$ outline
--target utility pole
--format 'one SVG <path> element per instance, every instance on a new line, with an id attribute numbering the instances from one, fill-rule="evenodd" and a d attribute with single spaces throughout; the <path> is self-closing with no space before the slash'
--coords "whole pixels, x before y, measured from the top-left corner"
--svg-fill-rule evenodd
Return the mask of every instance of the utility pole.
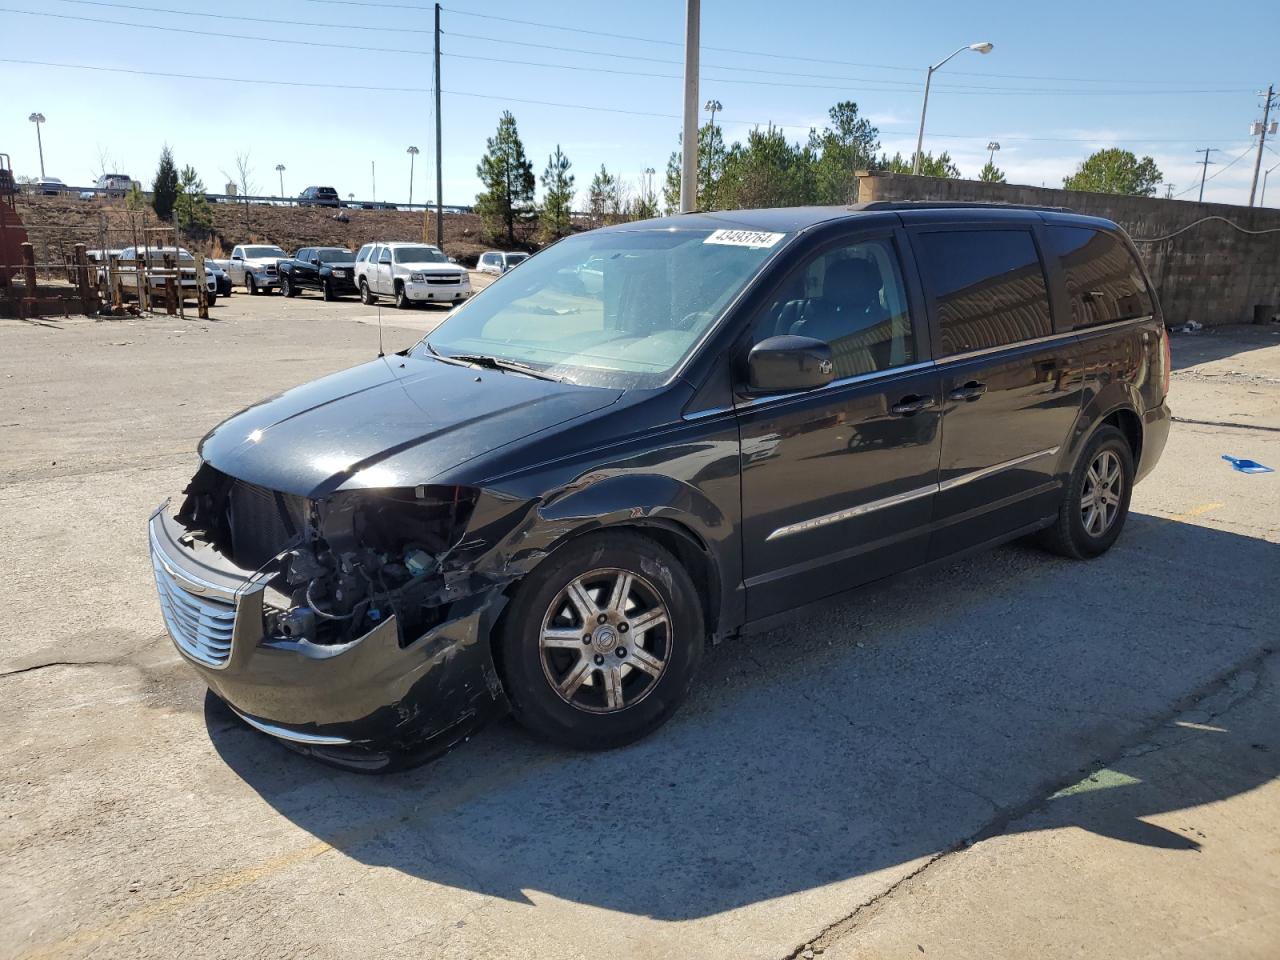
<path id="1" fill-rule="evenodd" d="M 1203 197 L 1207 171 L 1207 167 L 1211 162 L 1208 155 L 1212 152 L 1218 152 L 1218 148 L 1204 148 L 1196 151 L 1204 154 L 1204 158 L 1202 162 L 1202 177 L 1199 192 L 1199 198 L 1198 202 L 1203 202 Z"/>
<path id="2" fill-rule="evenodd" d="M 275 168 L 279 175 L 280 197 L 284 199 L 283 177 L 283 173 L 286 168 L 284 164 L 277 164 Z"/>
<path id="3" fill-rule="evenodd" d="M 371 161 L 371 179 L 372 199 L 376 204 L 376 161 Z"/>
<path id="4" fill-rule="evenodd" d="M 1269 126 L 1269 114 L 1274 98 L 1275 100 L 1274 84 L 1270 84 L 1266 92 L 1265 97 L 1263 121 L 1255 127 L 1260 135 L 1250 192 L 1249 207 L 1255 206 L 1254 204 L 1262 158 Z M 1274 124 L 1272 124 L 1272 132 L 1274 132 Z"/>
<path id="5" fill-rule="evenodd" d="M 42 113 L 34 112 L 29 115 L 29 121 L 36 125 L 38 145 L 41 179 L 45 179 L 45 171 L 40 127 L 42 123 L 47 122 L 45 117 Z"/>
<path id="6" fill-rule="evenodd" d="M 443 217 L 442 134 L 441 103 L 440 28 L 441 6 L 436 2 L 434 11 L 435 15 L 434 46 L 434 79 L 436 128 L 435 132 L 436 162 L 436 246 L 443 250 Z"/>
<path id="7" fill-rule="evenodd" d="M 411 160 L 410 175 L 409 200 L 408 201 L 410 207 L 412 206 L 414 173 L 414 163 L 416 156 L 420 152 L 417 147 L 410 145 L 406 151 L 410 156 Z"/>
<path id="8" fill-rule="evenodd" d="M 700 23 L 700 0 L 686 0 L 686 20 L 683 117 L 680 211 L 684 213 L 695 212 L 697 205 L 698 106 Z"/>

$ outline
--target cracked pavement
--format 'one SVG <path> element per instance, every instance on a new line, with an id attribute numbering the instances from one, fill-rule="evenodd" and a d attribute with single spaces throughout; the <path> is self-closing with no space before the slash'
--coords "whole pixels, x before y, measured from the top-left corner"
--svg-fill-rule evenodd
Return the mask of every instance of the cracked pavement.
<path id="1" fill-rule="evenodd" d="M 195 441 L 216 421 L 258 398 L 373 355 L 376 318 L 359 305 L 234 296 L 214 310 L 219 320 L 0 325 L 0 599 L 9 612 L 0 660 L 0 957 L 299 957 L 402 956 L 740 958 L 925 956 L 1274 956 L 1279 839 L 1276 623 L 1280 616 L 1280 474 L 1243 476 L 1219 460 L 1224 452 L 1280 466 L 1280 337 L 1272 326 L 1175 337 L 1174 428 L 1161 466 L 1136 490 L 1129 525 L 1114 551 L 1094 563 L 1072 563 L 1017 544 L 867 590 L 769 633 L 712 649 L 689 705 L 653 738 L 611 754 L 575 754 L 538 743 L 504 721 L 434 764 L 400 776 L 367 779 L 297 758 L 208 702 L 163 635 L 145 549 L 145 516 L 189 477 Z M 387 348 L 406 347 L 441 314 L 383 311 Z"/>

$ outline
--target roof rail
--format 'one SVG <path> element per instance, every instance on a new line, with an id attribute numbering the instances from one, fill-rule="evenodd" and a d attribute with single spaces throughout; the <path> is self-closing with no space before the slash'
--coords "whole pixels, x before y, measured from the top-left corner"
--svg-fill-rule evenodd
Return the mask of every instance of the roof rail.
<path id="1" fill-rule="evenodd" d="M 1075 213 L 1074 209 L 1068 207 L 988 201 L 940 201 L 918 200 L 880 200 L 851 204 L 848 209 L 858 211 L 929 209 L 974 208 L 980 209 L 985 208 Z"/>

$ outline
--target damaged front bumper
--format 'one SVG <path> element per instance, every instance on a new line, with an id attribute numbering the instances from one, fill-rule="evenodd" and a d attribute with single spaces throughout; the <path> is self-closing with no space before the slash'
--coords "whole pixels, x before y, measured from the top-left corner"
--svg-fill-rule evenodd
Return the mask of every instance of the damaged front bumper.
<path id="1" fill-rule="evenodd" d="M 508 708 L 492 657 L 489 635 L 506 599 L 498 585 L 450 602 L 440 623 L 403 645 L 396 617 L 391 614 L 367 632 L 343 644 L 320 644 L 267 635 L 266 602 L 274 570 L 241 570 L 206 543 L 193 539 L 168 510 L 167 501 L 152 514 L 149 523 L 150 550 L 164 619 L 178 652 L 197 670 L 213 692 L 251 726 L 321 759 L 356 769 L 379 770 L 411 760 L 420 761 L 444 751 Z"/>

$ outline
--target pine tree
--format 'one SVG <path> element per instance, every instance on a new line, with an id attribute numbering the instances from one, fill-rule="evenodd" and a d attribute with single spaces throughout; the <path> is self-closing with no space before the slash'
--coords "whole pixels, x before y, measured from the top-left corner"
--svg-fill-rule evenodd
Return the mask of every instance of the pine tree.
<path id="1" fill-rule="evenodd" d="M 982 169 L 979 176 L 979 181 L 994 183 L 1006 183 L 1005 175 L 990 159 Z"/>
<path id="2" fill-rule="evenodd" d="M 532 165 L 528 160 L 518 133 L 514 116 L 505 110 L 500 119 L 495 137 L 488 138 L 486 151 L 477 168 L 477 175 L 486 189 L 476 197 L 476 209 L 488 234 L 496 239 L 504 230 L 507 243 L 515 243 L 514 223 L 527 217 L 533 206 L 535 179 Z"/>
<path id="3" fill-rule="evenodd" d="M 544 240 L 555 240 L 568 234 L 571 226 L 571 214 L 575 177 L 569 171 L 572 164 L 557 143 L 555 153 L 549 156 L 547 165 L 541 179 L 544 195 L 541 213 L 541 231 Z"/>
<path id="4" fill-rule="evenodd" d="M 855 202 L 857 198 L 857 171 L 871 168 L 875 161 L 875 153 L 880 147 L 877 128 L 860 116 L 857 104 L 851 101 L 842 101 L 829 110 L 831 124 L 819 134 L 816 130 L 810 130 L 809 149 L 815 157 L 814 168 L 816 199 L 820 204 L 843 204 Z"/>
<path id="5" fill-rule="evenodd" d="M 178 174 L 170 148 L 166 144 L 162 152 L 152 187 L 152 206 L 160 220 L 170 220 L 178 192 Z"/>
<path id="6" fill-rule="evenodd" d="M 207 199 L 205 186 L 195 170 L 189 165 L 183 168 L 179 176 L 178 191 L 174 207 L 179 222 L 185 233 L 194 230 L 209 231 L 212 227 L 212 211 Z"/>
<path id="7" fill-rule="evenodd" d="M 598 173 L 593 177 L 588 194 L 588 207 L 593 225 L 603 225 L 609 217 L 617 216 L 619 205 L 619 191 L 617 178 L 608 172 L 603 163 Z"/>
<path id="8" fill-rule="evenodd" d="M 663 189 L 663 203 L 664 211 L 668 216 L 679 212 L 680 206 L 681 176 L 681 159 L 680 150 L 671 152 L 667 166 Z"/>

